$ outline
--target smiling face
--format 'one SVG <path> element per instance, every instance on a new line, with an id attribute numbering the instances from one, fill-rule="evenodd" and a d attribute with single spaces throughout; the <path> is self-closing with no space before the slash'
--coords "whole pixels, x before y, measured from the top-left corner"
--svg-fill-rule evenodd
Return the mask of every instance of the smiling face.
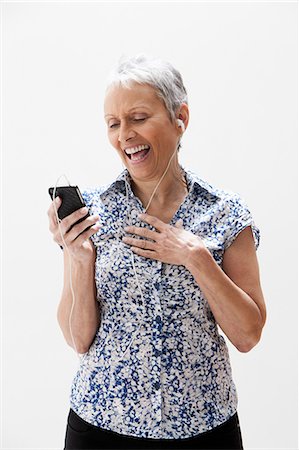
<path id="1" fill-rule="evenodd" d="M 181 132 L 176 123 L 172 123 L 167 110 L 162 100 L 158 98 L 155 89 L 149 85 L 142 85 L 135 83 L 129 88 L 118 86 L 110 88 L 107 93 L 104 104 L 104 109 L 105 119 L 108 129 L 108 136 L 111 144 L 117 151 L 133 179 L 145 181 L 154 180 L 160 177 L 163 173 L 174 151 L 176 150 Z M 176 156 L 172 162 L 175 162 Z M 178 117 L 183 118 L 180 114 Z"/>

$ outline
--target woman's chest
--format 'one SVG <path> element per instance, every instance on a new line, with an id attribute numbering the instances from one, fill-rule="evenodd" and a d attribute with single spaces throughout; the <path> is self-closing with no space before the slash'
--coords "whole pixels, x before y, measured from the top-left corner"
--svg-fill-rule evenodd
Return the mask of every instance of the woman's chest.
<path id="1" fill-rule="evenodd" d="M 110 203 L 102 206 L 100 210 L 91 212 L 99 214 L 99 221 L 102 228 L 91 238 L 97 248 L 97 262 L 98 274 L 105 275 L 110 274 L 110 280 L 117 282 L 130 276 L 138 269 L 145 275 L 151 278 L 151 268 L 158 263 L 151 259 L 134 255 L 134 259 L 136 263 L 135 268 L 132 259 L 132 253 L 129 245 L 124 243 L 122 239 L 127 233 L 124 228 L 129 225 L 133 225 L 137 227 L 149 229 L 160 232 L 140 218 L 141 208 L 137 208 L 129 202 L 127 205 L 121 204 L 114 205 Z M 166 208 L 162 209 L 154 205 L 148 210 L 148 214 L 158 218 L 165 223 L 173 225 L 180 219 L 182 222 L 182 228 L 187 231 L 198 236 L 208 248 L 216 260 L 219 265 L 221 263 L 223 248 L 219 238 L 217 217 L 212 212 L 204 208 L 186 201 L 181 202 L 179 201 L 171 204 Z M 132 237 L 143 239 L 136 234 Z"/>
<path id="2" fill-rule="evenodd" d="M 184 196 L 180 196 L 182 197 L 179 197 L 175 200 L 171 202 L 164 204 L 158 204 L 156 203 L 150 206 L 146 212 L 150 215 L 157 218 L 167 224 L 169 224 L 176 216 L 180 211 L 182 209 L 184 209 L 185 204 L 184 200 L 185 200 Z"/>

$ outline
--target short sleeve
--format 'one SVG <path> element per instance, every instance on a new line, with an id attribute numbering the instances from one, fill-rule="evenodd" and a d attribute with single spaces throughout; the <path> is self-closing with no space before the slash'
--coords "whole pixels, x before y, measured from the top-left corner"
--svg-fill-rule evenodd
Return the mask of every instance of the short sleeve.
<path id="1" fill-rule="evenodd" d="M 255 223 L 251 213 L 247 205 L 243 199 L 238 195 L 236 194 L 229 198 L 227 205 L 228 216 L 225 224 L 224 243 L 224 249 L 227 249 L 234 241 L 241 231 L 245 229 L 246 227 L 251 226 L 256 251 L 258 249 L 260 242 L 260 230 Z"/>

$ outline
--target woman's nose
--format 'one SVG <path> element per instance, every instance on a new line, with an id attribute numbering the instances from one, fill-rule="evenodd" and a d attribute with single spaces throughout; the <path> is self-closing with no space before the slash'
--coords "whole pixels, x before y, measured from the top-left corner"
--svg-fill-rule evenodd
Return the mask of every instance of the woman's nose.
<path id="1" fill-rule="evenodd" d="M 127 140 L 136 136 L 136 134 L 133 129 L 129 126 L 125 124 L 121 124 L 119 128 L 119 132 L 118 141 L 121 142 L 126 142 Z"/>

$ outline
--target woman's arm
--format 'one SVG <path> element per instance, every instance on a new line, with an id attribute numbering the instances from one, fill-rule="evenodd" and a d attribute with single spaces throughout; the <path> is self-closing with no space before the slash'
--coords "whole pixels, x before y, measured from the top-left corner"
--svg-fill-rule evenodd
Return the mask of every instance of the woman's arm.
<path id="1" fill-rule="evenodd" d="M 234 346 L 241 352 L 248 352 L 259 342 L 266 319 L 266 308 L 260 282 L 258 262 L 251 228 L 247 226 L 224 253 L 222 268 L 218 266 L 213 257 L 207 249 L 202 247 L 192 247 L 186 268 L 191 272 L 208 302 L 216 321 Z"/>
<path id="2" fill-rule="evenodd" d="M 74 338 L 78 353 L 83 353 L 87 352 L 94 338 L 100 323 L 100 309 L 99 304 L 96 299 L 96 289 L 94 275 L 95 251 L 92 258 L 89 263 L 72 260 L 72 283 L 75 296 L 75 304 L 73 309 L 71 321 L 72 333 Z M 61 298 L 57 313 L 57 317 L 59 324 L 67 343 L 74 348 L 74 345 L 71 337 L 69 325 L 69 318 L 72 306 L 73 298 L 70 286 L 70 273 L 68 252 L 64 250 L 64 284 Z"/>

